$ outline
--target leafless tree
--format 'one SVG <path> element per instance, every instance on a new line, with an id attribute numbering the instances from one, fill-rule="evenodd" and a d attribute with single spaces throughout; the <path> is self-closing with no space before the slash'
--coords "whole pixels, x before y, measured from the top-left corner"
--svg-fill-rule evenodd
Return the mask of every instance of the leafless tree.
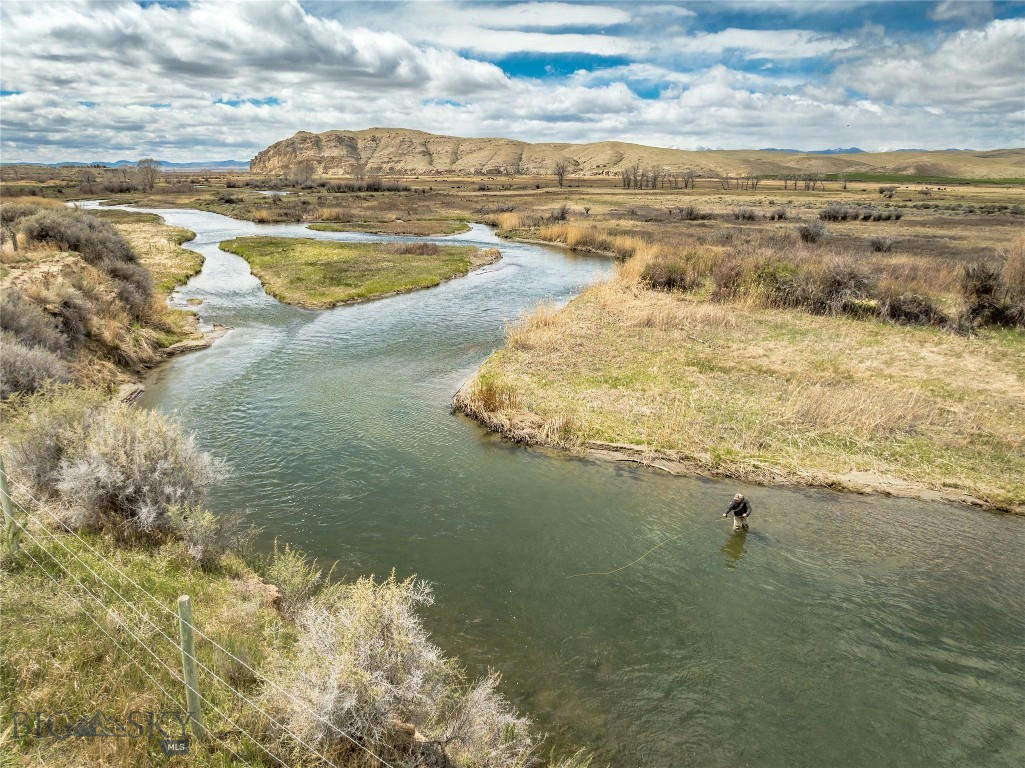
<path id="1" fill-rule="evenodd" d="M 561 159 L 554 164 L 553 171 L 559 186 L 563 188 L 566 173 L 568 168 L 567 160 Z"/>
<path id="2" fill-rule="evenodd" d="M 301 161 L 292 166 L 289 170 L 288 174 L 288 178 L 300 186 L 311 183 L 315 172 L 315 168 L 312 162 L 308 161 Z"/>
<path id="3" fill-rule="evenodd" d="M 146 191 L 152 191 L 159 177 L 159 163 L 155 160 L 151 158 L 146 158 L 138 161 L 136 168 L 136 175 L 140 188 Z"/>

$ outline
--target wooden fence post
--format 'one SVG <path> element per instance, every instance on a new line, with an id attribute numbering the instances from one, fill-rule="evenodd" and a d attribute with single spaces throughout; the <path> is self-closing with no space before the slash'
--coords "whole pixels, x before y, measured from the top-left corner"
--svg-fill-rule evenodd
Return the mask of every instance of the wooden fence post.
<path id="1" fill-rule="evenodd" d="M 193 625 L 190 599 L 188 595 L 183 595 L 178 598 L 177 605 L 179 620 L 183 671 L 186 690 L 186 700 L 189 717 L 193 733 L 199 741 L 205 741 L 207 737 L 207 732 L 203 723 L 203 718 L 198 687 L 196 659 L 194 653 Z"/>
<path id="2" fill-rule="evenodd" d="M 19 546 L 20 530 L 16 524 L 13 512 L 7 476 L 3 461 L 2 455 L 0 455 L 0 501 L 2 505 L 5 526 L 4 530 L 5 544 L 12 555 L 17 555 Z"/>

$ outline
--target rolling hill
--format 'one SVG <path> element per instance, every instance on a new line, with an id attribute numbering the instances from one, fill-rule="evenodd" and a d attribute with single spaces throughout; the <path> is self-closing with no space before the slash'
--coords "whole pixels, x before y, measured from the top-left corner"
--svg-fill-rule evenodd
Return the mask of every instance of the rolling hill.
<path id="1" fill-rule="evenodd" d="M 551 174 L 556 161 L 566 160 L 569 175 L 614 175 L 635 164 L 675 171 L 693 170 L 700 175 L 792 174 L 819 173 L 904 174 L 922 176 L 975 178 L 1025 178 L 1025 148 L 982 151 L 966 150 L 824 153 L 793 153 L 770 150 L 728 150 L 690 151 L 613 141 L 581 144 L 561 143 L 532 143 L 502 138 L 462 138 L 396 128 L 373 128 L 359 131 L 332 130 L 317 134 L 301 131 L 261 151 L 250 162 L 252 173 L 281 174 L 301 163 L 311 162 L 318 174 L 350 176 L 360 172 L 389 175 L 441 175 Z"/>

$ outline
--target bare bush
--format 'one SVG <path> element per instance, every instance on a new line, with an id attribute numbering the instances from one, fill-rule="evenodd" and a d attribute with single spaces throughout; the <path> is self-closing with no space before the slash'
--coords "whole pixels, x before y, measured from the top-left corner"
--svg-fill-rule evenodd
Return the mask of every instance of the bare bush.
<path id="1" fill-rule="evenodd" d="M 830 314 L 853 312 L 857 310 L 855 303 L 869 298 L 873 295 L 875 284 L 875 277 L 864 267 L 848 260 L 839 259 L 828 264 L 817 274 L 807 301 L 808 307 L 815 312 Z"/>
<path id="2" fill-rule="evenodd" d="M 74 512 L 72 522 L 81 528 L 106 528 L 130 537 L 174 532 L 175 526 L 169 512 L 173 507 L 183 508 L 200 503 L 203 491 L 227 475 L 224 464 L 196 446 L 193 438 L 156 412 L 136 409 L 120 404 L 113 404 L 87 414 L 85 443 L 81 456 L 61 462 L 57 487 L 72 505 Z"/>
<path id="3" fill-rule="evenodd" d="M 29 347 L 38 346 L 54 353 L 62 353 L 67 345 L 58 330 L 55 319 L 30 300 L 16 287 L 7 287 L 0 296 L 0 329 L 9 333 L 20 343 Z"/>
<path id="4" fill-rule="evenodd" d="M 433 740 L 442 746 L 446 757 L 456 765 L 486 768 L 518 768 L 525 765 L 534 749 L 535 743 L 530 731 L 530 721 L 519 716 L 498 690 L 501 678 L 497 671 L 490 672 L 468 687 L 442 715 L 437 734 L 433 734 Z"/>
<path id="5" fill-rule="evenodd" d="M 560 159 L 553 165 L 553 172 L 560 187 L 564 186 L 565 177 L 568 169 L 568 164 L 566 160 Z"/>
<path id="6" fill-rule="evenodd" d="M 21 343 L 11 334 L 5 332 L 0 335 L 0 398 L 6 398 L 16 393 L 31 393 L 37 391 L 49 383 L 70 381 L 70 373 L 65 363 L 52 352 L 40 346 L 27 346 Z"/>
<path id="7" fill-rule="evenodd" d="M 917 294 L 904 293 L 882 297 L 877 305 L 877 313 L 880 318 L 900 323 L 919 325 L 946 325 L 950 319 L 932 300 L 927 297 Z"/>
<path id="8" fill-rule="evenodd" d="M 8 404 L 9 409 L 4 418 L 5 435 L 9 443 L 12 470 L 32 491 L 37 497 L 50 498 L 56 493 L 60 466 L 65 462 L 78 458 L 84 450 L 86 414 L 104 402 L 103 392 L 68 386 L 51 387 L 30 396 L 15 396 Z"/>
<path id="9" fill-rule="evenodd" d="M 528 765 L 535 745 L 526 720 L 516 716 L 496 690 L 498 676 L 490 675 L 473 686 L 465 686 L 462 675 L 430 640 L 416 611 L 433 603 L 433 595 L 427 583 L 411 578 L 400 581 L 393 574 L 381 583 L 368 576 L 350 584 L 333 584 L 322 591 L 297 618 L 298 636 L 291 654 L 274 659 L 263 699 L 283 726 L 305 742 L 323 747 L 347 747 L 338 730 L 363 744 L 387 747 L 412 740 L 426 757 L 413 764 L 442 764 L 494 768 L 511 768 Z"/>
<path id="10" fill-rule="evenodd" d="M 172 529 L 185 543 L 187 553 L 202 569 L 209 569 L 215 566 L 226 551 L 243 551 L 248 545 L 253 530 L 244 525 L 244 517 L 239 513 L 231 515 L 219 515 L 199 504 L 193 504 L 182 507 L 172 507 L 167 511 Z"/>
<path id="11" fill-rule="evenodd" d="M 802 241 L 808 243 L 816 243 L 826 236 L 827 232 L 826 226 L 820 221 L 813 220 L 809 222 L 803 223 L 798 227 L 798 233 Z"/>
<path id="12" fill-rule="evenodd" d="M 43 210 L 21 220 L 20 228 L 28 239 L 38 242 L 49 243 L 63 250 L 77 251 L 89 264 L 97 264 L 109 260 L 124 262 L 136 262 L 137 258 L 128 243 L 118 231 L 108 223 L 78 211 L 52 208 Z"/>
<path id="13" fill-rule="evenodd" d="M 646 264 L 641 274 L 641 281 L 653 289 L 684 291 L 697 286 L 698 280 L 688 259 L 682 255 L 666 258 L 656 258 Z"/>
<path id="14" fill-rule="evenodd" d="M 890 238 L 880 236 L 872 236 L 868 241 L 871 248 L 874 252 L 889 252 L 892 248 L 895 242 Z"/>
<path id="15" fill-rule="evenodd" d="M 293 618 L 303 609 L 330 577 L 330 571 L 326 579 L 314 560 L 301 551 L 293 549 L 286 543 L 282 548 L 275 538 L 272 554 L 263 569 L 263 574 L 268 582 L 277 586 L 279 591 L 279 609 L 286 615 Z"/>
<path id="16" fill-rule="evenodd" d="M 704 220 L 712 218 L 712 214 L 703 212 L 695 206 L 691 205 L 683 206 L 679 209 L 680 213 L 680 218 L 686 220 Z"/>

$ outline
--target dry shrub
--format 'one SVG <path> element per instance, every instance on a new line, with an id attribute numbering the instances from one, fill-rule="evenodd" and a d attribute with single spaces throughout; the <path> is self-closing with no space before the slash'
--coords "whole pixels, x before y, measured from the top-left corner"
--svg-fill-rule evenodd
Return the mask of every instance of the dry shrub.
<path id="1" fill-rule="evenodd" d="M 745 207 L 743 208 L 738 208 L 733 210 L 732 214 L 734 219 L 745 221 L 753 221 L 759 218 L 757 212 L 750 208 Z"/>
<path id="2" fill-rule="evenodd" d="M 107 274 L 119 298 L 137 319 L 144 316 L 152 305 L 153 285 L 149 271 L 137 263 L 137 257 L 125 238 L 109 223 L 79 211 L 67 209 L 42 210 L 18 220 L 17 227 L 28 240 L 79 253 L 84 261 Z"/>
<path id="3" fill-rule="evenodd" d="M 860 264 L 846 259 L 836 259 L 823 266 L 816 274 L 807 296 L 801 297 L 802 301 L 811 311 L 825 314 L 848 313 L 858 313 L 861 301 L 872 298 L 877 279 L 867 268 Z"/>
<path id="4" fill-rule="evenodd" d="M 695 274 L 692 261 L 685 255 L 677 255 L 669 258 L 662 257 L 651 260 L 644 266 L 641 276 L 642 282 L 653 289 L 684 291 L 689 290 L 697 286 L 700 281 L 699 276 Z"/>
<path id="5" fill-rule="evenodd" d="M 497 215 L 494 219 L 499 230 L 514 230 L 521 228 L 521 218 L 520 214 L 513 212 L 504 212 Z"/>
<path id="6" fill-rule="evenodd" d="M 352 222 L 353 218 L 351 211 L 342 208 L 332 207 L 322 207 L 317 210 L 316 218 L 321 221 Z"/>
<path id="7" fill-rule="evenodd" d="M 894 241 L 890 238 L 882 236 L 872 236 L 868 241 L 872 251 L 884 253 L 890 251 L 894 245 Z"/>
<path id="8" fill-rule="evenodd" d="M 434 256 L 441 253 L 441 248 L 438 244 L 429 242 L 400 242 L 396 243 L 389 243 L 384 248 L 385 252 L 393 254 L 419 255 L 426 256 Z"/>
<path id="9" fill-rule="evenodd" d="M 820 241 L 827 233 L 827 227 L 820 221 L 814 220 L 810 222 L 802 223 L 798 228 L 798 233 L 801 240 L 806 243 L 815 243 Z"/>
<path id="10" fill-rule="evenodd" d="M 694 205 L 690 205 L 686 206 L 682 206 L 679 210 L 680 218 L 686 220 L 704 220 L 712 218 L 714 214 L 703 212 Z"/>
<path id="11" fill-rule="evenodd" d="M 70 381 L 71 376 L 66 364 L 52 352 L 41 346 L 27 346 L 19 342 L 14 335 L 4 332 L 0 335 L 0 398 L 6 398 L 17 393 L 34 393 L 48 384 Z"/>
<path id="12" fill-rule="evenodd" d="M 1012 249 L 1003 266 L 999 267 L 981 262 L 964 266 L 962 278 L 962 294 L 964 301 L 964 318 L 969 325 L 988 325 L 1008 327 L 1025 327 L 1025 288 L 1020 281 L 1022 268 L 1019 260 L 1023 258 Z M 1005 273 L 1010 281 L 1005 280 Z"/>
<path id="13" fill-rule="evenodd" d="M 39 499 L 63 498 L 65 508 L 72 510 L 67 523 L 75 527 L 110 530 L 123 540 L 157 543 L 168 538 L 182 538 L 189 555 L 203 568 L 211 567 L 227 549 L 243 546 L 249 535 L 240 515 L 217 516 L 199 504 L 203 491 L 226 474 L 223 463 L 196 448 L 193 439 L 158 414 L 108 402 L 101 391 L 54 385 L 34 395 L 16 397 L 7 404 L 6 420 L 12 471 Z"/>
<path id="14" fill-rule="evenodd" d="M 171 507 L 168 511 L 171 530 L 184 541 L 186 554 L 204 570 L 212 569 L 219 563 L 223 554 L 229 551 L 241 552 L 249 546 L 253 533 L 253 529 L 245 525 L 243 515 L 239 513 L 225 515 L 215 513 L 200 504 L 192 504 L 181 507 Z"/>
<path id="15" fill-rule="evenodd" d="M 193 438 L 156 412 L 137 409 L 120 404 L 113 404 L 86 413 L 84 417 L 84 441 L 79 454 L 65 457 L 59 467 L 57 488 L 72 506 L 71 524 L 89 529 L 109 529 L 119 535 L 131 538 L 171 533 L 177 530 L 170 510 L 198 505 L 204 491 L 227 474 L 224 464 L 196 446 Z"/>
<path id="16" fill-rule="evenodd" d="M 83 389 L 66 385 L 49 387 L 30 396 L 20 395 L 13 397 L 6 405 L 4 413 L 5 436 L 8 440 L 11 462 L 10 469 L 39 498 L 51 498 L 56 494 L 59 470 L 64 461 L 76 458 L 83 452 L 86 413 L 101 407 L 106 398 L 100 390 Z"/>
<path id="17" fill-rule="evenodd" d="M 399 581 L 394 574 L 382 582 L 366 576 L 350 584 L 333 584 L 323 590 L 297 617 L 298 638 L 291 652 L 274 659 L 262 699 L 284 727 L 306 743 L 329 750 L 350 750 L 352 744 L 337 732 L 341 731 L 358 742 L 387 751 L 404 742 L 412 765 L 451 765 L 478 768 L 511 768 L 528 764 L 535 745 L 527 720 L 517 716 L 497 691 L 498 677 L 494 673 L 468 686 L 462 673 L 432 644 L 417 612 L 421 607 L 433 605 L 433 594 L 428 584 L 412 577 Z"/>
<path id="18" fill-rule="evenodd" d="M 294 619 L 330 578 L 331 572 L 325 577 L 315 561 L 300 550 L 293 549 L 286 543 L 283 548 L 275 538 L 272 554 L 262 570 L 267 581 L 278 587 L 279 593 L 279 609 L 287 616 Z"/>
<path id="19" fill-rule="evenodd" d="M 918 325 L 946 325 L 950 319 L 930 298 L 919 294 L 903 293 L 883 296 L 879 301 L 877 307 L 877 314 L 880 318 L 900 323 Z"/>
<path id="20" fill-rule="evenodd" d="M 58 330 L 56 320 L 36 304 L 28 299 L 18 288 L 12 286 L 4 289 L 0 299 L 0 329 L 8 333 L 21 344 L 28 347 L 41 347 L 53 353 L 62 353 L 66 348 L 66 342 Z"/>
<path id="21" fill-rule="evenodd" d="M 89 264 L 99 264 L 107 261 L 135 263 L 137 259 L 127 241 L 112 225 L 97 218 L 76 210 L 61 208 L 40 211 L 19 221 L 19 229 L 31 240 L 42 243 L 49 243 L 63 250 L 77 251 Z"/>

